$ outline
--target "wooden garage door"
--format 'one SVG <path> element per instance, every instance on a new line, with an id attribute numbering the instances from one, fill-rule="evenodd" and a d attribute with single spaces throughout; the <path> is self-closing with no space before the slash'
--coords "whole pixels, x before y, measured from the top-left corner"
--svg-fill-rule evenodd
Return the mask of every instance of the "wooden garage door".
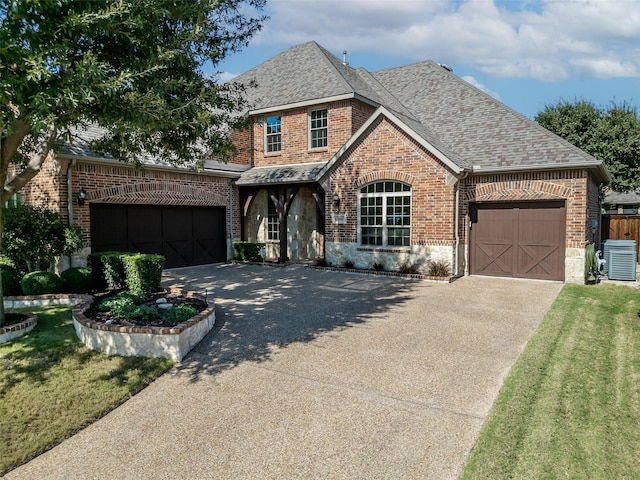
<path id="1" fill-rule="evenodd" d="M 167 268 L 223 262 L 226 258 L 225 207 L 148 206 L 142 205 L 90 204 L 91 228 L 91 243 L 93 252 L 106 251 L 124 251 L 160 254 L 165 256 Z"/>
<path id="2" fill-rule="evenodd" d="M 470 236 L 470 270 L 471 274 L 552 280 L 564 280 L 565 242 L 565 229 L 566 215 L 564 202 L 531 202 L 524 203 L 472 204 L 470 210 L 471 225 Z"/>

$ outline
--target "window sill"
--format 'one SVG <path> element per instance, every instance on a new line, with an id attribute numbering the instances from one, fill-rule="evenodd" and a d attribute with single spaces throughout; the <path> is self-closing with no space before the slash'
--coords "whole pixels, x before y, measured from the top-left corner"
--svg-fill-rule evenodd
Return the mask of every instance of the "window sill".
<path id="1" fill-rule="evenodd" d="M 278 151 L 280 152 L 264 152 L 264 156 L 267 157 L 275 157 L 282 156 L 282 151 Z"/>
<path id="2" fill-rule="evenodd" d="M 357 247 L 357 251 L 364 251 L 388 253 L 406 253 L 411 251 L 411 246 L 403 247 L 381 247 L 361 246 Z"/>

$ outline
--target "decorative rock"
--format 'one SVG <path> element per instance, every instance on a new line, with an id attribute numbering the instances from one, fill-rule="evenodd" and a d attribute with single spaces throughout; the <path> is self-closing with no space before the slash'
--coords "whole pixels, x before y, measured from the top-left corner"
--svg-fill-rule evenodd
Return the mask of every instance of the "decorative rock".
<path id="1" fill-rule="evenodd" d="M 158 303 L 157 306 L 159 308 L 163 310 L 167 310 L 173 307 L 173 304 L 169 303 Z M 166 300 L 164 301 L 166 302 Z"/>
<path id="2" fill-rule="evenodd" d="M 167 299 L 163 297 L 156 299 L 156 304 L 158 304 L 158 305 L 167 303 Z"/>

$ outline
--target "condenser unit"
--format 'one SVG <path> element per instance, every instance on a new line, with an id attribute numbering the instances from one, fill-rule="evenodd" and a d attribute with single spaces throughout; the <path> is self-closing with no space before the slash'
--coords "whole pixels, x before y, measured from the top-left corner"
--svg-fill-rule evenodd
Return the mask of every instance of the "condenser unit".
<path id="1" fill-rule="evenodd" d="M 615 249 L 609 250 L 609 254 L 607 263 L 608 267 L 608 278 L 611 280 L 615 280 L 636 281 L 636 251 L 620 250 Z"/>
<path id="2" fill-rule="evenodd" d="M 615 250 L 620 250 L 636 252 L 636 242 L 633 240 L 613 240 L 609 239 L 602 242 L 602 258 L 607 262 L 603 265 L 602 274 L 608 274 L 609 264 L 609 255 L 610 251 Z"/>

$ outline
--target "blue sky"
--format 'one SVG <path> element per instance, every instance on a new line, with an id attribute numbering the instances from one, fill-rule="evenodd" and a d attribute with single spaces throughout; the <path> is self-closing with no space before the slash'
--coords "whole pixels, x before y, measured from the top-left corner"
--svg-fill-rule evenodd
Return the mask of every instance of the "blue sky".
<path id="1" fill-rule="evenodd" d="M 485 91 L 520 113 L 532 118 L 548 104 L 553 104 L 560 100 L 586 99 L 604 107 L 612 101 L 627 101 L 640 107 L 640 0 L 269 0 L 265 12 L 269 17 L 263 29 L 242 52 L 233 55 L 216 67 L 224 80 L 244 72 L 294 45 L 314 40 L 338 57 L 347 49 L 349 65 L 374 71 L 424 60 L 431 60 L 449 65 L 455 74 Z"/>

